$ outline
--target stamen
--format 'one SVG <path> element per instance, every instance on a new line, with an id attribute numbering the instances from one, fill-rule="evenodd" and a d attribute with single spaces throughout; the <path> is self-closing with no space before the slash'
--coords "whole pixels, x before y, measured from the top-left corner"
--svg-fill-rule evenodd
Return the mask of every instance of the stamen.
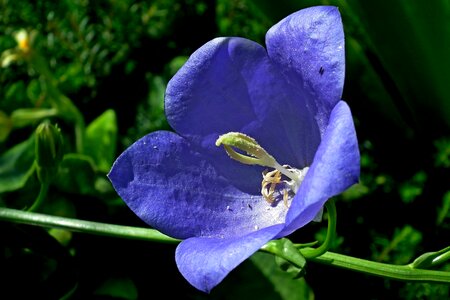
<path id="1" fill-rule="evenodd" d="M 268 203 L 273 203 L 275 200 L 274 196 L 275 190 L 276 185 L 280 183 L 281 181 L 281 174 L 278 170 L 274 170 L 270 172 L 269 173 L 267 170 L 262 173 L 263 177 L 261 193 L 265 199 Z"/>
<path id="2" fill-rule="evenodd" d="M 242 133 L 236 132 L 229 132 L 219 137 L 216 141 L 216 146 L 223 145 L 225 150 L 229 157 L 244 164 L 265 166 L 275 169 L 271 171 L 266 170 L 262 173 L 263 179 L 261 185 L 261 193 L 265 200 L 271 205 L 275 202 L 277 197 L 282 198 L 284 204 L 287 208 L 290 195 L 296 194 L 301 183 L 306 175 L 308 166 L 301 170 L 292 167 L 288 165 L 280 165 L 265 149 L 260 146 L 256 140 Z M 237 152 L 234 148 L 246 153 L 245 154 Z M 282 180 L 283 175 L 290 180 Z M 281 183 L 282 187 L 278 187 Z"/>

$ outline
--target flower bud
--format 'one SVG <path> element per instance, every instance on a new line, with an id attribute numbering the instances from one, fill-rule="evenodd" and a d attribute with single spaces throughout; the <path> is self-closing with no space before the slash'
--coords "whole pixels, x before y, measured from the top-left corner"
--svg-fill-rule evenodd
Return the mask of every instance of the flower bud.
<path id="1" fill-rule="evenodd" d="M 39 125 L 36 130 L 36 138 L 35 151 L 38 177 L 41 183 L 49 183 L 57 175 L 59 164 L 63 157 L 63 140 L 59 128 L 49 123 L 46 122 Z"/>

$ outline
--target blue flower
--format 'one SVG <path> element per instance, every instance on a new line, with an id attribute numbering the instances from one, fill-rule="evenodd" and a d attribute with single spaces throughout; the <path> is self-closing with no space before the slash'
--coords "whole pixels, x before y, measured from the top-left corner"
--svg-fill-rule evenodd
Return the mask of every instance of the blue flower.
<path id="1" fill-rule="evenodd" d="M 182 241 L 177 247 L 175 257 L 180 272 L 196 288 L 209 293 L 226 275 L 270 240 L 286 236 L 313 220 L 320 212 L 325 202 L 359 180 L 359 150 L 350 108 L 341 99 L 344 81 L 345 61 L 343 28 L 338 8 L 329 6 L 319 6 L 301 10 L 290 15 L 271 28 L 266 34 L 266 48 L 250 40 L 236 37 L 214 39 L 197 50 L 170 81 L 166 89 L 165 110 L 168 121 L 175 132 L 161 131 L 150 133 L 134 143 L 119 156 L 108 175 L 118 193 L 136 214 L 153 228 Z M 247 162 L 258 156 L 261 150 L 274 160 L 268 164 Z"/>

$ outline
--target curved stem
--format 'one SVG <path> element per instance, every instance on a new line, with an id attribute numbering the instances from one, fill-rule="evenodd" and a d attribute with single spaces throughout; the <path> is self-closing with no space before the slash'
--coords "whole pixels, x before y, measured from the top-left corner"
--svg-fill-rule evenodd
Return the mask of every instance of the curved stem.
<path id="1" fill-rule="evenodd" d="M 0 208 L 0 220 L 39 226 L 64 229 L 73 231 L 100 235 L 114 237 L 132 239 L 152 241 L 167 243 L 178 243 L 178 240 L 165 235 L 156 230 L 148 228 L 143 228 L 110 224 L 61 217 L 31 212 L 27 212 L 8 208 Z"/>
<path id="2" fill-rule="evenodd" d="M 32 206 L 27 209 L 27 211 L 32 212 L 36 212 L 40 208 L 44 201 L 47 195 L 48 190 L 49 188 L 49 184 L 47 183 L 41 183 L 40 190 L 38 196 Z"/>
<path id="3" fill-rule="evenodd" d="M 328 222 L 327 235 L 325 240 L 323 244 L 322 244 L 317 248 L 306 248 L 300 249 L 301 254 L 307 259 L 312 259 L 326 253 L 335 240 L 336 232 L 337 219 L 337 215 L 335 203 L 333 199 L 329 199 L 325 204 L 328 214 Z"/>
<path id="4" fill-rule="evenodd" d="M 381 277 L 391 279 L 407 281 L 431 282 L 442 283 L 450 283 L 450 272 L 433 270 L 415 269 L 407 265 L 395 265 L 370 261 L 331 252 L 327 252 L 324 254 L 309 261 L 350 270 Z"/>
<path id="5" fill-rule="evenodd" d="M 153 229 L 125 226 L 101 223 L 47 215 L 38 213 L 28 212 L 6 208 L 0 208 L 0 220 L 39 226 L 48 227 L 60 228 L 73 231 L 121 238 L 134 239 L 167 243 L 177 243 L 181 241 L 170 237 L 169 237 Z M 330 252 L 326 252 L 320 256 L 308 259 L 309 261 L 359 272 L 367 274 L 391 279 L 409 281 L 431 282 L 440 283 L 450 283 L 450 272 L 412 268 L 410 265 L 394 265 L 370 261 L 340 254 Z"/>

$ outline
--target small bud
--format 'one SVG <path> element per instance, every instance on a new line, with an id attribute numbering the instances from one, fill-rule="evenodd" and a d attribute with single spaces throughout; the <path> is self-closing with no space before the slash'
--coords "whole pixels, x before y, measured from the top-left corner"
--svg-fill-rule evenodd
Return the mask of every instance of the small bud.
<path id="1" fill-rule="evenodd" d="M 434 267 L 450 259 L 450 246 L 438 251 L 425 253 L 420 256 L 414 260 L 411 264 L 411 267 L 417 269 L 425 269 L 429 268 Z"/>
<path id="2" fill-rule="evenodd" d="M 57 175 L 59 164 L 63 157 L 63 140 L 59 128 L 49 123 L 46 122 L 39 125 L 36 130 L 36 138 L 35 151 L 38 177 L 41 183 L 48 183 Z"/>

